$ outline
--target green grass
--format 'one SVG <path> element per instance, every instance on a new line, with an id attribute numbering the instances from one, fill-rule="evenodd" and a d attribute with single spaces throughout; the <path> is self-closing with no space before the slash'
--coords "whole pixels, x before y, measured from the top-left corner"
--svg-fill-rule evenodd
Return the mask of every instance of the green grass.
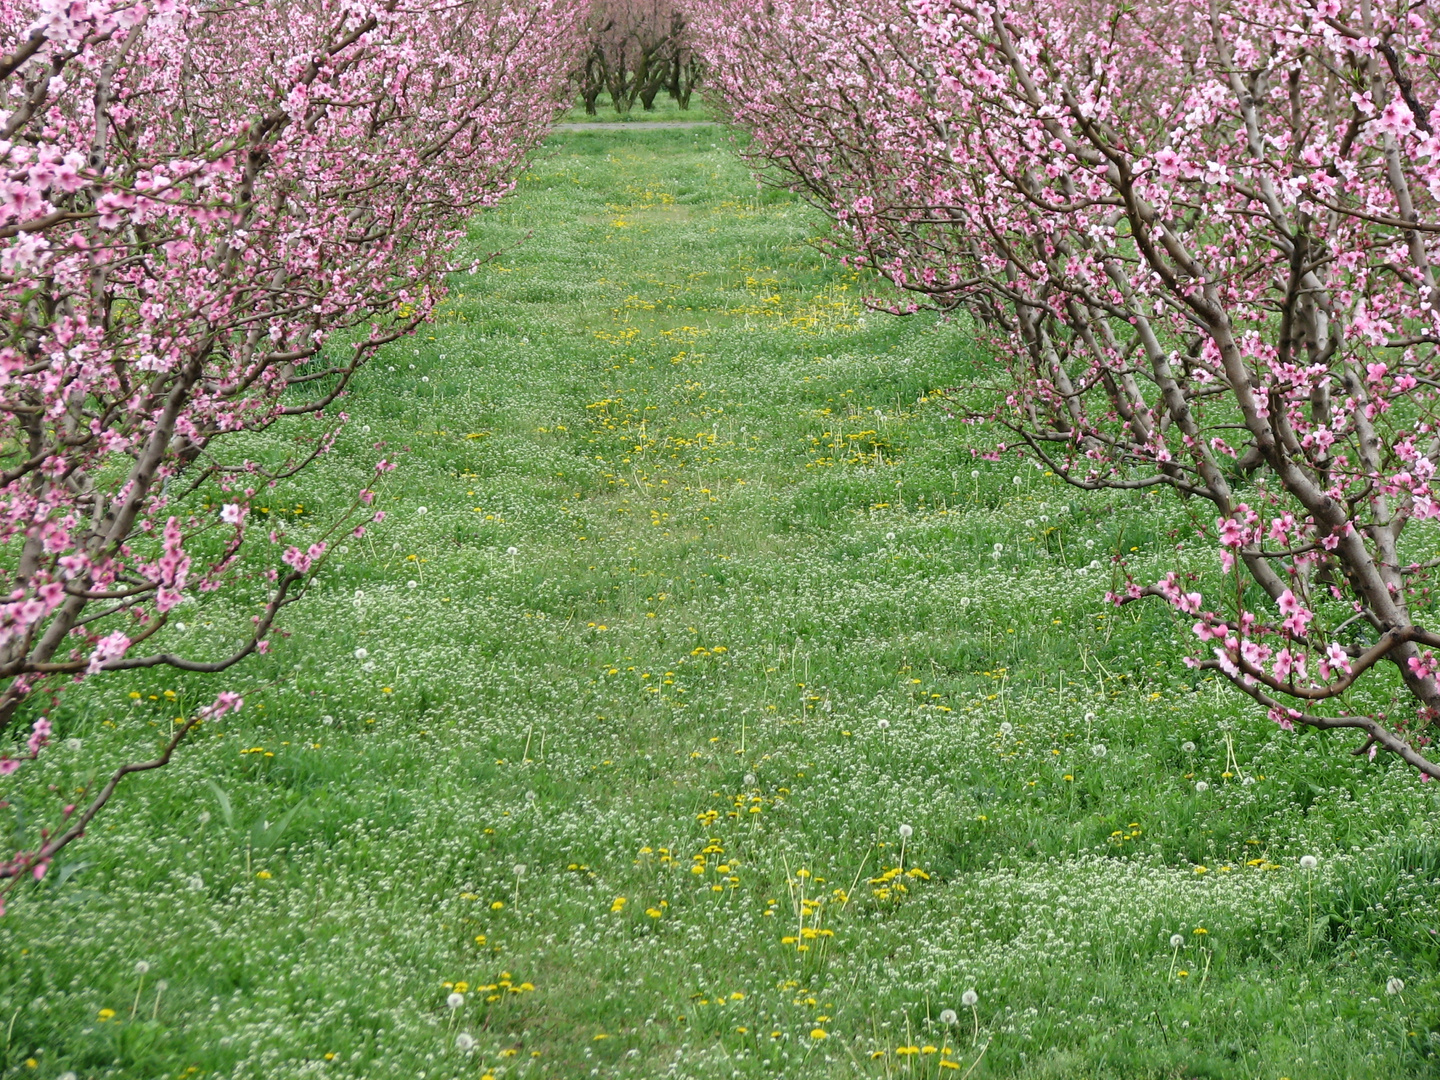
<path id="1" fill-rule="evenodd" d="M 597 114 L 591 115 L 586 113 L 582 104 L 577 104 L 564 114 L 561 122 L 570 123 L 631 122 L 638 123 L 663 121 L 676 122 L 706 122 L 714 120 L 714 113 L 700 94 L 696 93 L 687 109 L 681 109 L 676 101 L 663 92 L 655 98 L 652 110 L 646 111 L 638 99 L 629 113 L 621 114 L 616 112 L 608 95 L 602 95 L 597 102 Z"/>
<path id="2" fill-rule="evenodd" d="M 1186 528 L 1186 508 L 1151 496 L 1079 494 L 1024 463 L 978 459 L 996 436 L 951 419 L 945 394 L 976 395 L 985 357 L 964 325 L 866 313 L 857 279 L 807 244 L 821 223 L 790 197 L 755 187 L 718 130 L 585 132 L 555 138 L 514 199 L 475 224 L 475 247 L 502 254 L 457 291 L 429 332 L 394 347 L 359 380 L 339 452 L 257 503 L 295 539 L 315 537 L 387 453 L 401 463 L 381 495 L 388 521 L 338 550 L 269 653 L 222 677 L 106 675 L 75 688 L 56 712 L 57 744 L 15 804 L 42 808 L 82 781 L 81 762 L 147 753 L 173 717 L 229 686 L 245 691 L 245 709 L 200 733 L 166 773 L 135 777 L 43 883 L 22 888 L 0 926 L 1 1076 L 113 1077 L 838 1077 L 1229 1078 L 1435 1077 L 1439 792 L 1390 760 L 1352 759 L 1345 739 L 1281 732 L 1238 696 L 1180 665 L 1189 631 L 1156 606 L 1108 607 L 1109 555 L 1126 554 L 1141 576 L 1215 561 Z M 166 644 L 196 655 L 216 655 L 246 623 L 259 589 L 186 610 Z M 230 451 L 275 458 L 289 445 L 279 431 Z"/>

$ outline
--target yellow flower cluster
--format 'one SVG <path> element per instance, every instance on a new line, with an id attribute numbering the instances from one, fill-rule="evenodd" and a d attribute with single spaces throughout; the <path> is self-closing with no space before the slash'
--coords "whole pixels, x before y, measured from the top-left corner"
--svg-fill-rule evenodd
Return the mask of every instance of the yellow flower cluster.
<path id="1" fill-rule="evenodd" d="M 515 982 L 511 972 L 502 971 L 495 983 L 477 984 L 473 988 L 476 993 L 487 995 L 484 1000 L 491 1003 L 499 1001 L 507 994 L 520 994 L 532 992 L 537 988 L 529 981 Z M 473 987 L 465 979 L 453 982 L 444 982 L 441 986 L 447 991 L 466 995 Z"/>

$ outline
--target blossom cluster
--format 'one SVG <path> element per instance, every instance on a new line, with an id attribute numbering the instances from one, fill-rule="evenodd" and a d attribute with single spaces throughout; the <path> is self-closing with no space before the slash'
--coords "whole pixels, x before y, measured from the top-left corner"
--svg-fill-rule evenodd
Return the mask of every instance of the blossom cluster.
<path id="1" fill-rule="evenodd" d="M 383 345 L 413 331 L 439 303 L 471 215 L 505 196 L 556 112 L 579 39 L 580 13 L 559 0 L 426 0 L 401 6 L 357 0 L 248 0 L 218 8 L 201 0 L 2 0 L 0 39 L 0 446 L 0 732 L 34 691 L 107 670 L 160 665 L 215 672 L 265 648 L 277 612 L 302 595 L 341 524 L 303 550 L 271 530 L 283 566 L 268 570 L 252 634 L 219 659 L 197 660 L 146 647 L 180 605 L 238 581 L 251 499 L 329 451 L 346 414 L 335 411 L 358 369 Z M 279 466 L 226 456 L 226 440 L 298 416 L 319 417 L 319 432 Z M 361 491 L 348 517 L 370 505 Z"/>
<path id="2" fill-rule="evenodd" d="M 1082 489 L 1167 489 L 1212 507 L 1194 523 L 1218 547 L 1225 585 L 1174 575 L 1149 586 L 1130 580 L 1111 594 L 1116 603 L 1160 595 L 1193 625 L 1203 649 L 1191 662 L 1229 677 L 1284 727 L 1354 728 L 1433 778 L 1440 770 L 1426 754 L 1440 706 L 1427 574 L 1434 564 L 1440 324 L 1435 277 L 1440 141 L 1431 122 L 1440 16 L 1432 7 L 1315 0 L 1167 0 L 1151 4 L 922 1 L 780 0 L 758 12 L 735 0 L 709 0 L 697 27 L 731 118 L 754 132 L 753 156 L 835 219 L 831 241 L 844 256 L 913 295 L 883 302 L 898 312 L 928 304 L 971 311 L 995 348 L 994 408 L 971 412 L 1009 428 L 1017 448 Z M 1400 685 L 1415 709 L 1397 720 L 1349 694 L 1357 679 L 1383 662 L 1376 686 Z"/>

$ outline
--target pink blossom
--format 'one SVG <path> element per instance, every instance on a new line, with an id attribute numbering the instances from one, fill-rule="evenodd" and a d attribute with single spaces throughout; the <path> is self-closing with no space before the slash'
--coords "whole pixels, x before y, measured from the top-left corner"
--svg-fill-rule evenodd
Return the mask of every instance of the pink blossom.
<path id="1" fill-rule="evenodd" d="M 130 646 L 130 639 L 124 632 L 116 630 L 100 640 L 90 658 L 86 673 L 92 675 L 98 673 L 108 663 L 123 656 Z"/>
<path id="2" fill-rule="evenodd" d="M 1103 32 L 1091 4 L 896 0 L 694 0 L 696 35 L 728 117 L 748 131 L 747 154 L 839 219 L 827 239 L 837 255 L 886 279 L 872 298 L 877 309 L 904 310 L 900 289 L 941 307 L 966 309 L 987 329 L 986 383 L 998 388 L 987 416 L 1047 453 L 1052 471 L 1078 486 L 1182 494 L 1189 518 L 1211 517 L 1223 578 L 1209 606 L 1238 608 L 1219 649 L 1211 617 L 1194 620 L 1195 661 L 1219 672 L 1268 710 L 1289 684 L 1361 729 L 1390 723 L 1378 712 L 1347 716 L 1389 692 L 1331 702 L 1350 685 L 1311 686 L 1305 666 L 1342 623 L 1382 626 L 1401 635 L 1376 671 L 1402 670 L 1422 718 L 1404 736 L 1417 749 L 1434 745 L 1440 701 L 1430 657 L 1408 662 L 1407 631 L 1426 629 L 1410 609 L 1423 566 L 1395 567 L 1395 551 L 1419 551 L 1405 527 L 1440 516 L 1428 451 L 1440 433 L 1440 358 L 1429 343 L 1440 329 L 1432 278 L 1440 250 L 1440 135 L 1433 133 L 1440 72 L 1417 59 L 1440 53 L 1440 6 L 1345 5 L 1336 0 L 1257 0 L 1244 6 L 1165 0 L 1107 10 Z M 1178 571 L 1146 590 L 1132 581 L 1106 597 L 1115 604 L 1154 594 L 1190 616 L 1204 610 L 1215 564 L 1184 559 L 1196 593 Z M 1353 670 L 1342 647 L 1315 656 L 1324 679 Z M 1288 707 L 1271 715 L 1288 727 L 1305 715 Z"/>

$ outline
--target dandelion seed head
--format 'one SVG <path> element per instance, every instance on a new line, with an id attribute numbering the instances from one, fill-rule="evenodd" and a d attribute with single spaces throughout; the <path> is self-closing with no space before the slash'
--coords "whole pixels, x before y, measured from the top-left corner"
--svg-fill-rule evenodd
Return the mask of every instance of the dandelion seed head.
<path id="1" fill-rule="evenodd" d="M 1386 992 L 1390 995 L 1399 995 L 1404 989 L 1405 985 L 1404 980 L 1395 976 L 1391 976 L 1386 983 Z"/>
<path id="2" fill-rule="evenodd" d="M 1097 758 L 1103 758 L 1107 755 L 1108 751 L 1106 747 L 1103 743 L 1097 743 L 1091 747 L 1092 755 Z"/>
<path id="3" fill-rule="evenodd" d="M 512 545 L 507 548 L 507 555 L 513 557 L 518 555 L 518 548 Z"/>
<path id="4" fill-rule="evenodd" d="M 456 1049 L 463 1053 L 469 1054 L 476 1048 L 476 1041 L 473 1036 L 463 1032 L 456 1035 L 455 1042 Z"/>
<path id="5" fill-rule="evenodd" d="M 756 775 L 752 773 L 748 773 L 743 777 L 743 781 L 744 786 L 749 787 L 754 786 L 757 781 Z"/>
<path id="6" fill-rule="evenodd" d="M 1196 744 L 1192 741 L 1186 741 L 1181 748 L 1184 753 L 1193 753 L 1196 749 Z"/>
<path id="7" fill-rule="evenodd" d="M 945 1025 L 952 1025 L 956 1023 L 958 1019 L 957 1013 L 952 1009 L 943 1009 L 939 1015 L 940 1022 Z"/>
<path id="8" fill-rule="evenodd" d="M 407 588 L 414 589 L 418 587 L 418 582 L 415 580 L 407 580 Z"/>
<path id="9" fill-rule="evenodd" d="M 1314 870 L 1318 864 L 1318 860 L 1315 856 L 1306 854 L 1299 859 L 1299 864 L 1302 869 L 1309 871 Z"/>
<path id="10" fill-rule="evenodd" d="M 888 719 L 881 718 L 877 722 L 877 727 L 882 731 L 887 730 L 890 726 Z"/>
<path id="11" fill-rule="evenodd" d="M 150 970 L 150 965 L 147 961 L 140 960 L 135 963 L 133 970 L 136 975 L 145 976 Z"/>
<path id="12" fill-rule="evenodd" d="M 452 1010 L 460 1008 L 465 1003 L 465 997 L 462 993 L 456 992 L 452 992 L 446 999 L 447 1006 Z"/>
<path id="13" fill-rule="evenodd" d="M 1184 945 L 1185 939 L 1183 935 L 1177 933 L 1171 935 L 1170 940 L 1171 947 L 1177 949 Z"/>
<path id="14" fill-rule="evenodd" d="M 1000 724 L 999 730 L 1002 735 L 1009 736 L 1013 731 L 1013 725 L 1007 721 Z"/>
<path id="15" fill-rule="evenodd" d="M 359 647 L 354 650 L 354 655 L 356 659 L 363 660 L 367 658 L 369 654 L 367 649 L 363 647 Z"/>
<path id="16" fill-rule="evenodd" d="M 902 824 L 899 826 L 898 833 L 903 840 L 908 840 L 913 834 L 913 828 L 908 824 Z"/>
<path id="17" fill-rule="evenodd" d="M 1202 794 L 1209 790 L 1209 783 L 1203 780 L 1195 782 L 1195 791 Z"/>
<path id="18" fill-rule="evenodd" d="M 978 993 L 973 989 L 968 989 L 962 994 L 961 1001 L 963 1006 L 973 1008 L 978 1002 Z"/>
<path id="19" fill-rule="evenodd" d="M 516 877 L 523 877 L 527 871 L 526 865 L 522 863 L 516 863 L 513 868 L 513 872 Z"/>
<path id="20" fill-rule="evenodd" d="M 416 508 L 417 515 L 422 516 L 426 515 L 428 512 L 428 508 L 423 505 Z"/>

